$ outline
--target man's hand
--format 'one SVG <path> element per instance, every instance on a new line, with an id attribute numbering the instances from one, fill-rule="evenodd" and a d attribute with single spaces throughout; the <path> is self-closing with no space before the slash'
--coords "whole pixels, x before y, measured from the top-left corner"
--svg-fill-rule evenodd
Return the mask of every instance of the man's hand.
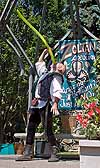
<path id="1" fill-rule="evenodd" d="M 52 106 L 51 111 L 53 114 L 54 115 L 56 116 L 59 115 L 58 107 L 58 103 L 56 102 L 54 102 Z"/>
<path id="2" fill-rule="evenodd" d="M 41 62 L 44 60 L 44 56 L 49 52 L 47 51 L 49 50 L 45 49 L 44 50 L 40 56 L 38 61 Z"/>

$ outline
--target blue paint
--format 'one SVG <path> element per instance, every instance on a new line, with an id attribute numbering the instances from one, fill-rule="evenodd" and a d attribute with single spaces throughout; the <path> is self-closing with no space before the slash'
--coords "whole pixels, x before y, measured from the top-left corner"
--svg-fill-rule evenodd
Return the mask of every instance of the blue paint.
<path id="1" fill-rule="evenodd" d="M 93 64 L 95 60 L 96 44 L 95 40 L 91 39 L 86 39 L 88 40 L 68 40 L 60 41 L 59 46 L 58 62 L 59 61 L 63 60 L 65 65 L 66 65 L 66 73 L 64 77 L 64 83 L 62 87 L 63 89 L 62 98 L 59 103 L 59 109 L 71 110 L 80 109 L 82 108 L 77 104 L 77 100 L 82 96 L 87 98 L 91 96 L 94 96 L 93 87 L 96 86 L 96 80 L 95 69 L 93 66 Z"/>
<path id="2" fill-rule="evenodd" d="M 0 155 L 6 155 L 15 154 L 14 145 L 12 144 L 1 144 L 0 147 Z"/>

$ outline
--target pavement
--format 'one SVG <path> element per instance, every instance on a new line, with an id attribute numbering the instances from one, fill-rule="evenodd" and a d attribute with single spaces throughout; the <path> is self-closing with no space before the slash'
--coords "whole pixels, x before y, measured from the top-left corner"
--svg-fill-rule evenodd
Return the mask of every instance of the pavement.
<path id="1" fill-rule="evenodd" d="M 51 163 L 47 161 L 49 160 L 43 159 L 38 158 L 31 161 L 21 161 L 19 162 L 14 160 L 19 156 L 15 155 L 0 155 L 0 168 L 80 168 L 80 161 L 78 160 L 71 160 L 65 159 L 67 160 L 61 160 L 58 162 L 53 162 Z"/>

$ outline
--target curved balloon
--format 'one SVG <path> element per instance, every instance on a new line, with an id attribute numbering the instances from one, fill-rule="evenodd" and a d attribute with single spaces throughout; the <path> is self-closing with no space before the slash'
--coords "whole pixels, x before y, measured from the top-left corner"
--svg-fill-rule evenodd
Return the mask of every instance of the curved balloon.
<path id="1" fill-rule="evenodd" d="M 44 38 L 42 34 L 41 36 L 41 33 L 34 28 L 29 22 L 30 21 L 27 21 L 25 17 L 21 14 L 19 10 L 17 8 L 17 12 L 20 19 L 21 18 L 23 21 L 24 22 L 38 35 L 45 45 L 46 46 L 51 57 L 51 59 L 54 65 L 56 62 L 51 48 L 48 44 L 46 40 Z"/>

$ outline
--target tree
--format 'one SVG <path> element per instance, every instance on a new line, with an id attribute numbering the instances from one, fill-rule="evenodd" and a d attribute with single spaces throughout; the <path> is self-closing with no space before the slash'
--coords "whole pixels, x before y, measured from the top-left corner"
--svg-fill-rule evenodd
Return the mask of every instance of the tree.
<path id="1" fill-rule="evenodd" d="M 22 118 L 22 114 L 25 113 L 25 112 L 27 108 L 27 99 L 26 95 L 27 91 L 27 77 L 21 77 L 19 76 L 20 72 L 18 68 L 18 61 L 15 55 L 15 54 L 4 42 L 0 41 L 1 47 L 2 45 L 1 52 L 0 56 L 1 54 L 0 60 L 1 64 L 0 71 L 1 76 L 0 87 L 0 98 L 1 96 L 0 105 L 1 109 L 0 110 L 0 116 L 1 132 L 0 136 L 2 142 L 3 138 L 2 136 L 6 134 L 7 132 L 12 131 L 12 134 L 15 130 L 16 124 L 16 120 L 18 117 L 19 115 L 19 118 Z M 24 130 L 24 129 L 25 128 L 21 129 Z M 22 78 L 24 79 L 21 79 Z"/>
<path id="2" fill-rule="evenodd" d="M 18 116 L 23 116 L 20 114 L 26 114 L 27 108 L 27 100 L 28 84 L 29 66 L 24 57 L 22 56 L 25 69 L 25 73 L 23 77 L 19 77 L 20 71 L 18 65 L 18 60 L 16 55 L 15 54 L 7 44 L 0 39 L 0 45 L 1 47 L 0 52 L 1 56 L 0 61 L 1 65 L 0 69 L 1 73 L 1 81 L 0 85 L 1 95 L 1 107 L 0 112 L 1 110 L 0 117 L 2 122 L 0 123 L 1 125 L 1 135 L 3 130 L 4 134 L 10 130 L 16 126 L 16 121 L 18 118 Z M 63 25 L 63 21 L 59 21 L 61 20 L 61 14 L 60 10 L 64 9 L 63 8 L 63 1 L 59 1 L 51 0 L 49 2 L 48 0 L 47 8 L 46 12 L 48 16 L 48 19 L 45 18 L 45 22 L 43 26 L 43 30 L 42 32 L 44 36 L 48 39 L 49 44 L 53 46 L 53 43 L 57 40 L 62 36 L 61 33 L 64 34 L 65 26 L 61 26 L 62 23 Z M 15 35 L 27 54 L 30 59 L 31 59 L 32 63 L 34 63 L 35 51 L 36 42 L 37 40 L 37 36 L 21 21 L 18 17 L 15 9 L 12 14 L 8 23 L 9 26 L 14 34 Z M 43 0 L 39 1 L 32 1 L 22 0 L 17 2 L 17 7 L 23 14 L 32 24 L 39 31 L 40 23 L 42 16 Z M 13 40 L 10 36 L 6 30 L 5 34 L 5 38 L 9 39 L 14 45 Z M 0 11 L 2 11 L 6 2 L 6 0 L 2 1 L 0 1 L 0 5 L 1 7 Z M 40 43 L 40 47 L 39 51 L 44 48 L 44 46 L 41 41 Z M 59 34 L 57 35 L 58 31 L 56 30 L 59 29 L 60 35 Z M 52 21 L 52 13 L 53 15 L 54 21 Z M 1 137 L 1 141 L 3 140 L 1 136 L 0 137 Z M 12 130 L 13 132 L 16 130 Z"/>
<path id="3" fill-rule="evenodd" d="M 2 143 L 4 140 L 4 136 L 5 136 L 7 132 L 11 131 L 13 134 L 16 128 L 16 123 L 19 121 L 17 120 L 22 120 L 23 113 L 25 116 L 27 109 L 27 102 L 28 82 L 28 67 L 29 67 L 24 58 L 23 61 L 24 63 L 25 61 L 25 72 L 24 76 L 21 77 L 20 75 L 20 71 L 17 57 L 11 48 L 4 42 L 0 39 L 0 47 L 1 45 L 0 52 L 0 72 L 1 76 L 0 87 L 0 98 L 1 96 L 0 103 L 0 127 L 0 142 Z M 22 24 L 18 18 L 18 21 L 16 15 L 13 15 L 8 23 L 10 26 L 13 32 L 17 31 L 16 32 L 15 34 L 16 36 L 24 47 L 27 49 L 25 45 L 24 45 L 25 41 L 23 39 L 23 35 L 25 35 L 26 31 L 23 27 L 22 31 L 18 31 L 17 28 L 21 27 L 23 23 Z M 11 40 L 9 41 L 13 42 L 12 38 L 10 36 L 7 32 L 7 29 L 5 33 L 4 31 L 5 38 Z M 23 128 L 20 129 L 20 131 L 24 131 L 25 127 L 25 124 L 22 124 Z M 2 10 L 4 6 L 2 3 Z M 15 23 L 15 19 L 17 24 L 13 24 Z M 21 35 L 21 39 L 20 41 L 20 37 Z M 24 32 L 25 30 L 25 33 L 22 32 Z"/>
<path id="4" fill-rule="evenodd" d="M 99 38 L 100 34 L 99 32 L 100 30 L 100 8 L 96 1 L 92 0 L 84 1 L 86 0 L 81 0 L 80 3 L 80 18 L 83 25 L 91 32 L 96 36 Z"/>
<path id="5" fill-rule="evenodd" d="M 12 129 L 13 133 L 14 132 L 13 128 L 16 127 L 16 120 L 18 124 L 18 119 L 22 120 L 24 114 L 26 118 L 27 104 L 28 82 L 29 70 L 29 66 L 25 58 L 21 55 L 23 61 L 25 72 L 24 76 L 20 76 L 20 71 L 17 57 L 11 48 L 4 42 L 0 38 L 0 56 L 1 54 L 0 61 L 0 72 L 1 76 L 0 87 L 0 98 L 1 96 L 0 105 L 0 126 L 1 130 L 0 131 L 0 135 L 1 141 L 3 140 L 2 131 L 5 133 Z M 19 0 L 16 7 L 13 12 L 8 23 L 9 26 L 20 43 L 25 51 L 34 65 L 34 63 L 36 52 L 37 35 L 30 30 L 18 17 L 16 12 L 16 8 L 18 8 L 34 27 L 39 30 L 42 17 L 42 13 L 44 0 Z M 42 26 L 42 33 L 48 42 L 51 47 L 62 37 L 63 37 L 66 32 L 72 27 L 70 13 L 70 0 L 48 0 L 46 7 L 46 17 L 44 18 L 44 22 Z M 86 1 L 84 0 L 80 0 L 79 11 L 81 24 L 85 26 L 95 35 L 99 38 L 100 22 L 100 12 L 99 7 L 95 1 L 91 0 Z M 7 1 L 8 0 L 0 1 L 0 13 L 1 13 Z M 45 48 L 44 44 L 40 40 L 39 47 L 39 53 Z M 73 17 L 76 18 L 75 0 L 73 0 Z M 14 44 L 13 40 L 9 34 L 9 33 L 5 32 L 5 37 L 8 39 Z M 99 67 L 100 61 L 98 57 L 97 65 Z M 25 127 L 24 123 L 23 129 L 18 131 L 23 131 Z M 71 38 L 73 37 L 68 37 Z"/>

